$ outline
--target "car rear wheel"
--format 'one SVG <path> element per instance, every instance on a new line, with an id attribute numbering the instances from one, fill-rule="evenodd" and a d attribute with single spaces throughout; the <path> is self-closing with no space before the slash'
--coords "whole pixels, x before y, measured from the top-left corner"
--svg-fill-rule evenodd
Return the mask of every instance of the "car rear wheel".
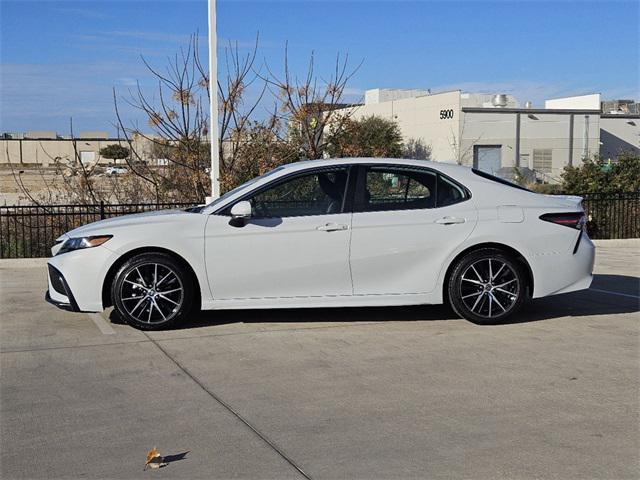
<path id="1" fill-rule="evenodd" d="M 521 307 L 527 298 L 528 294 L 527 278 L 522 264 L 503 251 L 495 249 L 482 249 L 467 254 L 457 262 L 449 278 L 448 287 L 448 295 L 451 306 L 458 315 L 475 323 L 486 324 L 494 324 L 504 321 L 516 313 Z"/>
<path id="2" fill-rule="evenodd" d="M 169 255 L 158 253 L 145 253 L 133 257 L 125 262 L 116 274 L 111 291 L 114 307 L 120 317 L 129 324 L 139 329 L 150 330 L 164 329 L 179 323 L 190 311 L 193 301 L 193 283 L 191 277 L 181 264 Z"/>

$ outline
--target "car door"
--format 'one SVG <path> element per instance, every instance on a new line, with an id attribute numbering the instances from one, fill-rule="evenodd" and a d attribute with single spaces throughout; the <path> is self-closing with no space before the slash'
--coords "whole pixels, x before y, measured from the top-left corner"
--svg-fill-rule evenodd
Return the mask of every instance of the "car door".
<path id="1" fill-rule="evenodd" d="M 207 271 L 213 298 L 217 300 L 233 299 L 340 296 L 352 294 L 348 255 L 351 230 L 351 212 L 346 200 L 346 193 L 349 182 L 349 168 L 344 166 L 302 172 L 286 178 L 277 180 L 237 200 L 248 200 L 252 205 L 252 217 L 239 226 L 230 221 L 231 204 L 220 214 L 211 215 L 205 229 L 205 252 Z"/>
<path id="2" fill-rule="evenodd" d="M 436 171 L 428 169 L 379 165 L 361 166 L 359 171 L 353 217 L 350 261 L 355 295 L 407 294 L 428 293 L 434 289 L 443 263 L 450 253 L 470 235 L 477 220 L 477 213 L 465 188 Z"/>

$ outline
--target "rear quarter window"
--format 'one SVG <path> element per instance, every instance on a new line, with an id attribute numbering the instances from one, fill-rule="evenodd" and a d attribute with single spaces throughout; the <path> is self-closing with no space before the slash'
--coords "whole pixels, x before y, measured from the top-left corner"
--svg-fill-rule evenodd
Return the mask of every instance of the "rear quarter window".
<path id="1" fill-rule="evenodd" d="M 472 171 L 475 174 L 483 178 L 493 181 L 497 183 L 524 191 L 530 192 L 532 191 L 520 185 L 513 183 L 502 178 L 498 177 L 477 169 L 473 168 Z"/>
<path id="2" fill-rule="evenodd" d="M 438 175 L 437 196 L 437 207 L 444 207 L 462 202 L 469 198 L 469 194 L 463 187 L 452 181 L 442 175 Z"/>

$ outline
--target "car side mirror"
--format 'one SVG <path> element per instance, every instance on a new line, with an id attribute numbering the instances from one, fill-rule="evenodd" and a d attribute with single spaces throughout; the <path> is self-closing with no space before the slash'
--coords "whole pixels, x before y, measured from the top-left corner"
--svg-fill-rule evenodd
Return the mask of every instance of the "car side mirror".
<path id="1" fill-rule="evenodd" d="M 230 225 L 236 227 L 240 227 L 244 226 L 247 220 L 251 218 L 252 214 L 252 207 L 250 201 L 241 201 L 232 206 L 231 211 L 230 210 L 231 218 Z"/>
<path id="2" fill-rule="evenodd" d="M 252 207 L 250 201 L 241 201 L 232 206 L 230 213 L 232 218 L 247 219 L 251 217 L 252 213 Z"/>

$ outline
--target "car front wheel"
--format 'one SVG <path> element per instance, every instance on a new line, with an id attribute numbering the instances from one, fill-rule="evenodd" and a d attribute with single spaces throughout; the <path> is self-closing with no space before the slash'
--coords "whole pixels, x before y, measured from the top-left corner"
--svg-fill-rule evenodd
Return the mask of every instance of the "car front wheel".
<path id="1" fill-rule="evenodd" d="M 111 291 L 114 307 L 120 317 L 129 324 L 139 329 L 150 330 L 164 329 L 179 323 L 189 313 L 193 300 L 193 283 L 189 274 L 185 271 L 184 267 L 171 256 L 160 253 L 145 253 L 133 257 L 125 262 L 116 274 Z"/>
<path id="2" fill-rule="evenodd" d="M 451 306 L 458 315 L 473 322 L 483 324 L 493 324 L 503 322 L 519 310 L 527 298 L 528 294 L 527 278 L 522 265 L 511 256 L 500 250 L 494 249 L 482 249 L 467 254 L 457 262 L 449 278 L 448 287 L 448 295 Z"/>

